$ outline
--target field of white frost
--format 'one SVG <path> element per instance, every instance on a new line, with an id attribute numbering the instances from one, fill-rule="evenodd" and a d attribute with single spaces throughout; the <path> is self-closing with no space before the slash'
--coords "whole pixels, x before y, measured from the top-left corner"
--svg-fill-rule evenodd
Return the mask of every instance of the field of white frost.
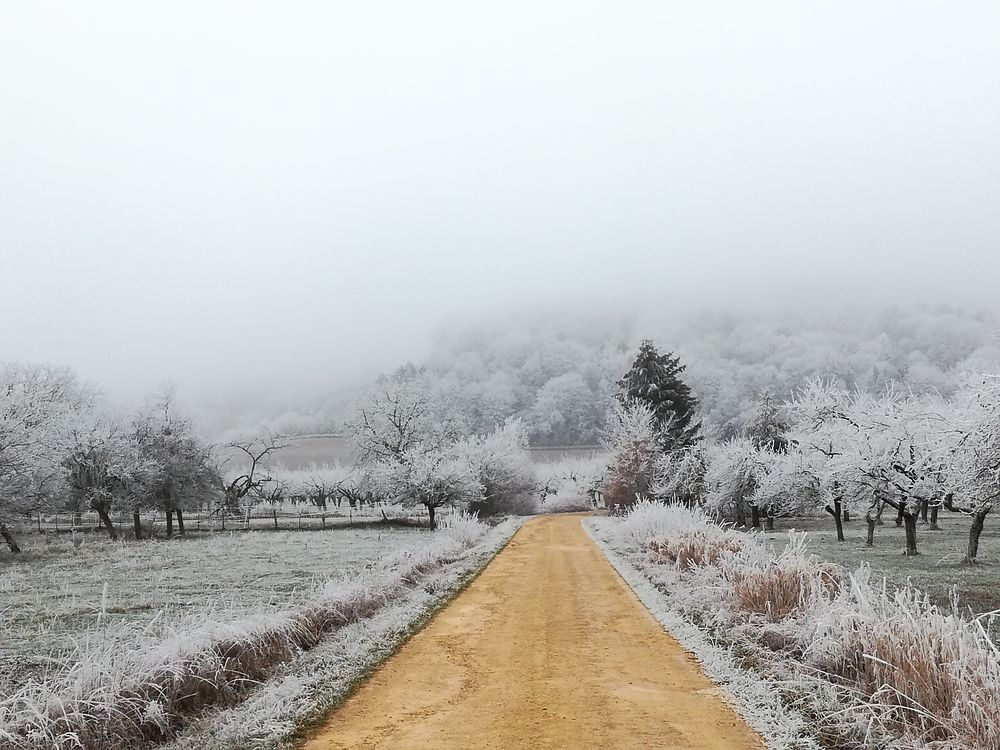
<path id="1" fill-rule="evenodd" d="M 672 633 L 701 660 L 709 676 L 728 688 L 738 709 L 774 749 L 997 750 L 1000 746 L 1000 655 L 981 618 L 963 617 L 958 611 L 934 605 L 921 592 L 908 585 L 894 587 L 875 577 L 865 564 L 853 570 L 822 560 L 809 551 L 803 534 L 790 534 L 786 545 L 777 548 L 762 535 L 742 533 L 717 525 L 705 516 L 679 507 L 640 503 L 625 519 L 587 519 L 588 530 L 639 596 Z"/>
<path id="2" fill-rule="evenodd" d="M 122 543 L 94 533 L 76 548 L 70 535 L 24 537 L 24 552 L 16 562 L 6 562 L 0 572 L 0 696 L 30 677 L 43 678 L 47 672 L 60 671 L 77 650 L 102 637 L 107 630 L 141 632 L 155 622 L 156 627 L 169 627 L 186 618 L 235 616 L 249 610 L 278 609 L 326 579 L 359 572 L 378 558 L 424 542 L 431 533 L 423 529 L 361 529 L 311 533 L 263 532 L 220 534 L 206 537 Z"/>
<path id="3" fill-rule="evenodd" d="M 90 540 L 76 549 L 68 539 L 28 553 L 25 562 L 5 569 L 0 581 L 4 596 L 0 704 L 0 748 L 13 750 L 51 748 L 105 750 L 147 747 L 170 739 L 184 747 L 279 747 L 303 724 L 329 707 L 464 578 L 479 568 L 518 526 L 513 520 L 492 528 L 475 520 L 453 515 L 438 530 L 368 529 L 297 533 L 246 533 L 208 538 L 125 544 Z"/>

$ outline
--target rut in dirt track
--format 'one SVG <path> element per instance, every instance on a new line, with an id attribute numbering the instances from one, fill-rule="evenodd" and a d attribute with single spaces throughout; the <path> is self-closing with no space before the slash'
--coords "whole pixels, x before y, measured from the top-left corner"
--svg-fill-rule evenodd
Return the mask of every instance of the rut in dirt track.
<path id="1" fill-rule="evenodd" d="M 304 746 L 308 750 L 395 748 L 446 750 L 474 748 L 662 748 L 666 750 L 749 750 L 763 747 L 763 743 L 724 702 L 720 691 L 700 671 L 696 662 L 667 634 L 631 592 L 583 530 L 580 516 L 551 516 L 528 521 L 483 573 L 350 697 Z"/>

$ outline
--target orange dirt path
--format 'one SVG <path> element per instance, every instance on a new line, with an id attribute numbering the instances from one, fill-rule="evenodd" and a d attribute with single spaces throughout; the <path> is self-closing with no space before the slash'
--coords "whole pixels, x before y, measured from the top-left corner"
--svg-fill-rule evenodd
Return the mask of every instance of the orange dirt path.
<path id="1" fill-rule="evenodd" d="M 721 691 L 702 674 L 695 660 L 667 635 L 613 569 L 582 528 L 580 516 L 550 516 L 528 521 L 478 578 L 368 679 L 304 745 L 305 750 L 342 750 L 358 748 L 442 750 L 481 748 L 512 749 L 516 748 L 712 750 L 763 749 L 763 743 L 721 698 Z"/>

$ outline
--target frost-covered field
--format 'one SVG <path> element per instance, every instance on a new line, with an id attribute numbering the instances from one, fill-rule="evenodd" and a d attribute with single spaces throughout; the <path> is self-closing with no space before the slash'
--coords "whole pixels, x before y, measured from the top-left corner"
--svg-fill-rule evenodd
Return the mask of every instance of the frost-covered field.
<path id="1" fill-rule="evenodd" d="M 917 527 L 919 556 L 904 556 L 905 532 L 888 517 L 876 530 L 873 548 L 864 546 L 866 531 L 864 518 L 844 523 L 846 541 L 838 543 L 831 518 L 779 519 L 779 525 L 786 528 L 763 535 L 778 546 L 785 546 L 790 528 L 806 532 L 809 551 L 824 559 L 852 569 L 862 562 L 869 564 L 875 575 L 886 577 L 891 586 L 903 586 L 908 580 L 929 595 L 934 603 L 949 605 L 952 589 L 957 591 L 960 605 L 978 614 L 1000 609 L 1000 519 L 988 515 L 980 540 L 980 547 L 976 565 L 962 565 L 966 552 L 970 522 L 967 517 L 942 513 L 938 530 L 930 531 L 924 524 Z"/>
<path id="2" fill-rule="evenodd" d="M 28 676 L 41 676 L 47 671 L 58 671 L 79 645 L 101 637 L 103 630 L 125 626 L 142 630 L 155 619 L 159 626 L 206 614 L 240 613 L 249 609 L 279 608 L 321 580 L 357 572 L 377 558 L 427 541 L 430 531 L 387 528 L 302 533 L 290 532 L 249 532 L 165 541 L 113 542 L 102 536 L 91 535 L 76 549 L 68 534 L 52 538 L 46 546 L 38 536 L 26 538 L 24 561 L 3 563 L 0 574 L 0 693 L 5 693 Z"/>
<path id="3" fill-rule="evenodd" d="M 329 707 L 367 669 L 390 650 L 435 603 L 445 599 L 456 584 L 479 567 L 518 528 L 515 520 L 491 529 L 475 520 L 453 515 L 437 530 L 363 530 L 276 534 L 243 533 L 228 537 L 121 545 L 108 542 L 38 553 L 3 577 L 23 614 L 6 611 L 4 645 L 7 686 L 0 694 L 0 748 L 81 748 L 100 750 L 145 746 L 149 740 L 196 736 L 191 747 L 208 747 L 218 732 L 218 747 L 234 747 L 253 734 L 255 746 L 286 740 L 300 724 Z M 26 654 L 53 653 L 56 661 L 22 663 Z M 200 715 L 234 707 L 216 714 L 207 727 L 189 728 Z"/>
<path id="4" fill-rule="evenodd" d="M 1000 655 L 983 622 L 931 603 L 917 588 L 885 586 L 868 566 L 845 568 L 825 561 L 809 552 L 804 534 L 788 535 L 785 545 L 718 526 L 704 516 L 677 507 L 641 503 L 626 519 L 592 519 L 587 528 L 654 614 L 702 661 L 709 675 L 730 689 L 736 706 L 775 749 L 810 748 L 944 750 L 1000 748 Z"/>

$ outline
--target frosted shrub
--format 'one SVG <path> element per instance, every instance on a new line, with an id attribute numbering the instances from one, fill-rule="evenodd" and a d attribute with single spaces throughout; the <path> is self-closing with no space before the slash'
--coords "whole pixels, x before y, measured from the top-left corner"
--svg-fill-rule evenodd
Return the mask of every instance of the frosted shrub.
<path id="1" fill-rule="evenodd" d="M 649 501 L 640 501 L 633 506 L 619 528 L 619 538 L 627 545 L 646 551 L 653 551 L 654 547 L 662 557 L 661 561 L 675 561 L 677 555 L 666 550 L 678 549 L 688 540 L 696 546 L 713 546 L 738 548 L 742 546 L 742 538 L 740 534 L 714 523 L 700 511 L 693 511 L 678 505 L 670 505 Z"/>
<path id="2" fill-rule="evenodd" d="M 502 514 L 529 515 L 536 511 L 536 498 L 537 484 L 529 453 L 527 432 L 520 420 L 510 419 L 487 435 L 467 438 L 455 446 L 456 453 L 467 462 L 482 488 L 481 495 L 468 504 L 470 511 L 483 516 Z"/>
<path id="3" fill-rule="evenodd" d="M 452 540 L 465 549 L 470 548 L 481 541 L 489 528 L 479 520 L 477 514 L 460 512 L 446 517 L 441 523 L 436 534 L 437 537 Z"/>

